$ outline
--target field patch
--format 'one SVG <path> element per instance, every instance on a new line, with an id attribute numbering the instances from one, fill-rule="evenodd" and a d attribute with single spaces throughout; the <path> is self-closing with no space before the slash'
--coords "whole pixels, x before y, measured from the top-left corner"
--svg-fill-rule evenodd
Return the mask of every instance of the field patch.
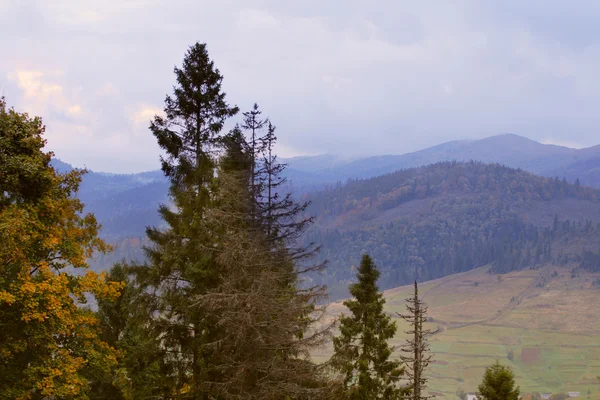
<path id="1" fill-rule="evenodd" d="M 488 268 L 482 268 L 428 282 L 420 286 L 423 300 L 429 307 L 429 316 L 434 317 L 426 326 L 431 329 L 442 328 L 429 339 L 435 362 L 426 370 L 430 392 L 437 392 L 437 400 L 446 399 L 457 400 L 456 391 L 475 392 L 482 379 L 485 368 L 497 361 L 513 369 L 522 393 L 545 392 L 578 391 L 582 393 L 581 400 L 587 400 L 587 391 L 591 390 L 590 400 L 600 400 L 600 387 L 594 378 L 600 374 L 600 318 L 595 317 L 600 307 L 600 290 L 572 284 L 568 268 L 550 266 L 535 270 L 527 269 L 503 275 L 502 279 L 487 273 Z M 395 312 L 405 312 L 404 299 L 410 297 L 412 286 L 406 286 L 383 292 L 387 301 L 386 310 L 398 325 L 397 335 L 390 343 L 397 347 L 393 357 L 400 357 L 400 347 L 407 341 L 405 332 L 409 328 L 404 321 L 396 316 Z M 326 362 L 330 349 L 313 353 L 315 361 Z M 600 278 L 600 274 L 587 274 L 581 271 L 580 278 L 591 282 Z M 344 311 L 340 302 L 331 305 L 332 316 Z M 536 284 L 540 277 L 547 277 L 543 287 Z M 558 271 L 558 277 L 551 277 L 554 270 Z"/>
<path id="2" fill-rule="evenodd" d="M 540 348 L 522 348 L 521 351 L 521 361 L 525 364 L 529 365 L 533 364 L 537 364 L 540 360 L 541 350 Z"/>

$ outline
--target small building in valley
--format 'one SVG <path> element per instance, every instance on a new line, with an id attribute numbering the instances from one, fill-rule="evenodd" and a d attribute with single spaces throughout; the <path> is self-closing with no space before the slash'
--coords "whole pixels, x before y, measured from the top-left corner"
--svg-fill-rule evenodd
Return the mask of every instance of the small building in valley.
<path id="1" fill-rule="evenodd" d="M 478 400 L 476 393 L 468 393 L 467 396 L 467 400 Z"/>
<path id="2" fill-rule="evenodd" d="M 576 398 L 581 396 L 581 393 L 579 392 L 568 392 L 569 398 Z"/>

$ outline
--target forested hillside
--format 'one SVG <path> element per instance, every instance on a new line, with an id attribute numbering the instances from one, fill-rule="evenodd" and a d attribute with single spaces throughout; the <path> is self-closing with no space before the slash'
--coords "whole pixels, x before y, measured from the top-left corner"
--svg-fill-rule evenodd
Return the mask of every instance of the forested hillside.
<path id="1" fill-rule="evenodd" d="M 562 180 L 539 177 L 523 171 L 494 164 L 445 162 L 420 168 L 405 170 L 371 179 L 350 181 L 347 185 L 312 195 L 310 213 L 317 216 L 316 223 L 303 239 L 323 244 L 321 257 L 330 261 L 326 274 L 315 279 L 328 284 L 334 298 L 345 295 L 344 289 L 355 273 L 362 252 L 371 254 L 382 271 L 382 287 L 389 288 L 405 284 L 414 279 L 428 280 L 490 264 L 493 271 L 502 273 L 525 267 L 534 267 L 546 262 L 581 265 L 597 269 L 598 240 L 600 236 L 600 191 Z"/>

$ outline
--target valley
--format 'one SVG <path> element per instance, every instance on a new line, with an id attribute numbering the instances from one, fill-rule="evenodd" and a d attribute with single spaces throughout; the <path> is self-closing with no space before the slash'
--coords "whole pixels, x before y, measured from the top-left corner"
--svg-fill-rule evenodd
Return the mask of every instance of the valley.
<path id="1" fill-rule="evenodd" d="M 430 338 L 430 342 L 435 361 L 429 368 L 428 374 L 430 393 L 439 398 L 457 399 L 456 391 L 476 392 L 485 368 L 497 360 L 513 368 L 523 393 L 537 392 L 544 393 L 572 392 L 579 391 L 585 399 L 589 389 L 592 399 L 600 399 L 600 387 L 595 377 L 600 375 L 600 323 L 597 311 L 600 307 L 600 273 L 572 272 L 572 268 L 548 265 L 535 269 L 526 269 L 499 275 L 488 273 L 489 266 L 419 284 L 420 293 L 429 310 L 429 328 L 441 330 Z M 405 299 L 411 296 L 413 287 L 409 285 L 384 291 L 387 303 L 385 308 L 400 327 L 392 344 L 396 346 L 395 357 L 399 354 L 398 348 L 404 343 L 406 326 L 396 313 L 405 313 Z M 345 310 L 340 301 L 330 305 L 329 314 L 334 317 Z M 327 348 L 313 355 L 318 361 L 328 359 L 331 349 Z"/>

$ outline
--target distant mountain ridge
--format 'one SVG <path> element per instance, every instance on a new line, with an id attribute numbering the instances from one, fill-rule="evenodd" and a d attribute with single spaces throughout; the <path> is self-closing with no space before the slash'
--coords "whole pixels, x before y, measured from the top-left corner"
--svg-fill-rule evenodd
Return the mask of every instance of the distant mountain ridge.
<path id="1" fill-rule="evenodd" d="M 474 160 L 486 163 L 496 163 L 523 170 L 543 176 L 564 178 L 573 184 L 578 178 L 581 185 L 588 185 L 600 188 L 600 146 L 578 149 L 542 144 L 520 136 L 508 134 L 495 136 L 479 140 L 461 140 L 449 142 L 408 154 L 375 156 L 358 159 L 346 159 L 333 155 L 305 156 L 281 160 L 289 165 L 285 174 L 295 195 L 305 196 L 328 187 L 333 188 L 341 186 L 351 179 L 367 179 L 399 171 L 446 161 L 467 161 Z M 168 203 L 168 182 L 160 170 L 134 174 L 112 174 L 90 171 L 84 176 L 78 195 L 86 206 L 86 212 L 94 212 L 102 226 L 101 236 L 113 244 L 122 243 L 128 238 L 136 238 L 135 244 L 144 239 L 146 226 L 161 226 L 162 222 L 157 212 L 158 205 Z M 52 162 L 58 171 L 70 171 L 72 166 L 55 158 Z M 138 245 L 133 245 L 128 254 L 140 255 Z M 555 211 L 560 211 L 560 207 L 556 206 Z M 383 213 L 380 218 L 388 214 Z"/>
<path id="2" fill-rule="evenodd" d="M 400 155 L 385 155 L 369 157 L 317 169 L 308 169 L 304 165 L 310 165 L 310 157 L 303 157 L 297 163 L 295 158 L 286 160 L 296 179 L 295 184 L 301 187 L 313 185 L 318 176 L 322 182 L 330 184 L 339 181 L 344 182 L 349 179 L 360 178 L 370 178 L 403 169 L 417 167 L 444 161 L 478 161 L 486 163 L 496 163 L 525 170 L 543 176 L 564 178 L 573 183 L 578 177 L 583 185 L 600 187 L 600 145 L 582 149 L 576 149 L 560 146 L 540 143 L 524 137 L 513 134 L 502 134 L 478 140 L 464 140 L 452 141 L 414 152 Z M 323 166 L 327 165 L 327 156 L 315 156 L 314 160 Z M 308 173 L 305 179 L 299 171 Z"/>
<path id="3" fill-rule="evenodd" d="M 159 204 L 168 202 L 168 181 L 160 170 L 152 171 L 134 174 L 112 174 L 90 171 L 85 174 L 79 189 L 78 196 L 85 205 L 85 211 L 93 213 L 102 225 L 101 236 L 110 241 L 130 236 L 137 236 L 142 235 L 146 226 L 158 226 L 162 223 L 157 211 Z M 51 162 L 54 168 L 61 172 L 67 172 L 75 168 L 73 166 L 58 159 L 53 159 Z"/>

